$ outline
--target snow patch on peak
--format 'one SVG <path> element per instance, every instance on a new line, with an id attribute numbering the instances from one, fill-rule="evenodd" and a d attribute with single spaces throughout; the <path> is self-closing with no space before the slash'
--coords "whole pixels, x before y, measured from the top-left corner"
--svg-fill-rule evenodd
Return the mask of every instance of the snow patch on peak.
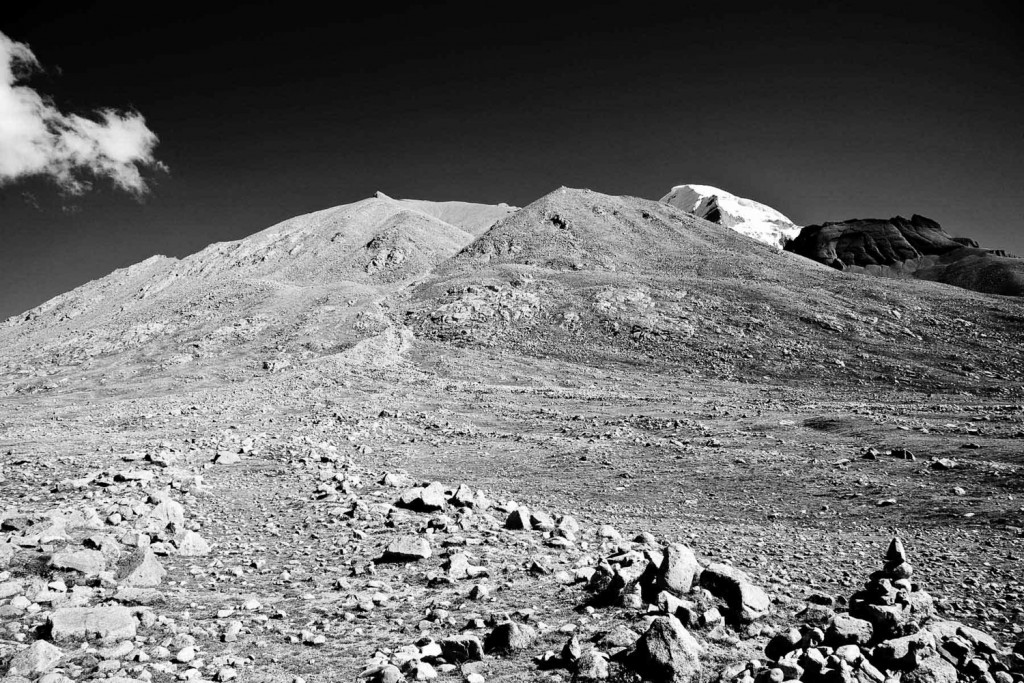
<path id="1" fill-rule="evenodd" d="M 694 184 L 675 185 L 660 201 L 705 219 L 722 225 L 763 243 L 780 248 L 786 240 L 794 238 L 801 229 L 777 210 L 752 200 L 740 197 L 713 186 Z"/>

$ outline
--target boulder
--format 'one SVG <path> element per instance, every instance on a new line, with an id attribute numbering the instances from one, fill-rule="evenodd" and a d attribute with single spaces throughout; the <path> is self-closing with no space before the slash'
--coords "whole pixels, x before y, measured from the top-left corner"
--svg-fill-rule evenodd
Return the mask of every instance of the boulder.
<path id="1" fill-rule="evenodd" d="M 726 602 L 731 620 L 743 623 L 748 623 L 763 617 L 770 611 L 771 600 L 764 591 L 750 582 L 749 577 L 743 572 L 729 565 L 718 563 L 712 563 L 700 574 L 700 585 Z"/>
<path id="2" fill-rule="evenodd" d="M 97 638 L 102 640 L 113 641 L 134 638 L 137 632 L 137 623 L 131 609 L 123 607 L 111 607 L 79 607 L 58 609 L 51 614 L 48 621 L 51 639 L 55 642 L 62 642 Z"/>
<path id="3" fill-rule="evenodd" d="M 134 551 L 121 566 L 117 575 L 117 582 L 123 586 L 142 587 L 159 585 L 167 573 L 149 546 Z"/>
<path id="4" fill-rule="evenodd" d="M 525 506 L 521 506 L 509 513 L 505 523 L 505 528 L 513 530 L 527 530 L 531 529 L 531 515 L 529 510 Z"/>
<path id="5" fill-rule="evenodd" d="M 49 563 L 51 567 L 58 570 L 74 571 L 89 577 L 97 576 L 106 569 L 107 562 L 104 554 L 98 550 L 78 549 L 65 549 L 54 554 L 51 558 Z"/>
<path id="6" fill-rule="evenodd" d="M 146 518 L 146 531 L 157 532 L 162 531 L 169 526 L 183 527 L 185 520 L 184 510 L 181 504 L 169 498 L 165 498 L 154 507 L 148 514 Z"/>
<path id="7" fill-rule="evenodd" d="M 424 538 L 413 536 L 402 536 L 389 543 L 380 561 L 387 562 L 409 562 L 425 559 L 431 557 L 431 550 L 428 541 Z"/>
<path id="8" fill-rule="evenodd" d="M 488 571 L 485 567 L 472 565 L 469 556 L 465 553 L 454 553 L 441 565 L 451 579 L 475 578 L 488 575 Z"/>
<path id="9" fill-rule="evenodd" d="M 40 676 L 53 669 L 63 656 L 61 649 L 43 640 L 37 640 L 26 649 L 16 654 L 10 661 L 8 665 L 8 676 L 17 675 L 33 678 Z"/>
<path id="10" fill-rule="evenodd" d="M 484 650 L 483 644 L 478 637 L 471 635 L 446 637 L 441 643 L 441 648 L 444 658 L 452 663 L 459 664 L 464 662 L 481 660 L 483 658 Z"/>
<path id="11" fill-rule="evenodd" d="M 664 558 L 659 568 L 658 579 L 658 587 L 678 595 L 682 595 L 689 592 L 700 573 L 701 568 L 694 553 L 688 546 L 681 544 L 672 544 L 665 547 Z"/>
<path id="12" fill-rule="evenodd" d="M 223 450 L 217 452 L 213 462 L 219 465 L 228 465 L 237 464 L 241 459 L 239 454 L 231 451 Z"/>
<path id="13" fill-rule="evenodd" d="M 627 666 L 641 676 L 644 680 L 656 683 L 693 683 L 700 680 L 702 669 L 700 658 L 702 651 L 700 646 L 679 621 L 672 617 L 661 617 L 654 620 L 647 632 L 643 634 L 626 656 Z"/>
<path id="14" fill-rule="evenodd" d="M 194 531 L 183 529 L 176 533 L 173 540 L 178 554 L 185 557 L 203 556 L 207 555 L 211 552 L 211 548 L 209 544 L 204 538 Z"/>
<path id="15" fill-rule="evenodd" d="M 511 621 L 507 621 L 497 625 L 486 638 L 484 644 L 484 649 L 486 653 L 508 655 L 528 648 L 537 639 L 537 631 L 529 625 L 522 625 Z"/>
<path id="16" fill-rule="evenodd" d="M 881 642 L 874 648 L 872 660 L 883 668 L 907 670 L 913 669 L 918 665 L 919 653 L 926 653 L 934 651 L 936 644 L 935 638 L 929 631 L 921 631 L 912 635 L 896 638 Z"/>
<path id="17" fill-rule="evenodd" d="M 423 487 L 414 487 L 403 492 L 397 504 L 401 507 L 423 512 L 439 511 L 447 508 L 447 501 L 443 486 L 437 482 L 433 482 Z"/>
<path id="18" fill-rule="evenodd" d="M 0 570 L 6 569 L 10 565 L 13 560 L 15 552 L 15 546 L 5 542 L 0 542 Z"/>
<path id="19" fill-rule="evenodd" d="M 606 680 L 609 676 L 609 669 L 607 656 L 593 649 L 589 649 L 582 653 L 575 663 L 575 670 L 573 679 L 574 683 L 589 683 L 593 681 Z"/>
<path id="20" fill-rule="evenodd" d="M 873 627 L 870 622 L 845 615 L 836 615 L 829 626 L 825 633 L 825 642 L 832 647 L 837 647 L 845 645 L 865 645 L 873 639 Z"/>
<path id="21" fill-rule="evenodd" d="M 933 654 L 921 660 L 914 669 L 903 675 L 902 683 L 957 683 L 958 679 L 957 668 L 938 655 Z"/>

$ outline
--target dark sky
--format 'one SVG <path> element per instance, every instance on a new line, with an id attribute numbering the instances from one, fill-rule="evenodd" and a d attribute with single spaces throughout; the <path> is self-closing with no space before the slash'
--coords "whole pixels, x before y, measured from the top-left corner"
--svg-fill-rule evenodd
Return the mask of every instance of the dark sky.
<path id="1" fill-rule="evenodd" d="M 655 198 L 681 182 L 715 185 L 773 206 L 800 224 L 848 218 L 924 214 L 951 231 L 1024 255 L 1024 22 L 1020 3 L 843 2 L 600 4 L 572 12 L 553 3 L 424 3 L 407 10 L 380 3 L 335 3 L 334 10 L 301 3 L 248 4 L 234 11 L 186 3 L 38 3 L 0 9 L 0 31 L 30 46 L 47 70 L 29 83 L 67 111 L 86 112 L 101 107 L 135 108 L 161 140 L 155 154 L 170 170 L 152 175 L 152 193 L 141 202 L 101 181 L 85 196 L 68 198 L 44 180 L 17 181 L 0 188 L 0 320 L 67 290 L 157 253 L 182 257 L 216 241 L 237 239 L 294 215 L 362 199 L 379 189 L 395 197 L 525 204 L 562 185 Z"/>

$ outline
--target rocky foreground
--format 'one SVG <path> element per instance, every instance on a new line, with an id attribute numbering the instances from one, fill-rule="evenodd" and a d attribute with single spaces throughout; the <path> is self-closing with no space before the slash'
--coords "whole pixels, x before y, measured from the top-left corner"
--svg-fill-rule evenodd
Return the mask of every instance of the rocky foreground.
<path id="1" fill-rule="evenodd" d="M 260 436 L 243 439 L 229 434 L 184 450 L 167 447 L 123 456 L 122 466 L 46 483 L 46 475 L 11 478 L 7 483 L 21 500 L 3 513 L 0 549 L 0 610 L 4 683 L 104 681 L 316 681 L 488 680 L 675 681 L 918 683 L 1019 683 L 1024 680 L 1024 642 L 1002 643 L 966 624 L 940 618 L 934 597 L 914 580 L 914 570 L 900 537 L 891 539 L 880 568 L 851 596 L 806 589 L 802 600 L 770 593 L 743 566 L 701 558 L 690 546 L 644 533 L 627 538 L 612 525 L 583 525 L 571 515 L 530 507 L 465 485 L 413 481 L 401 471 L 376 471 L 359 464 L 359 448 L 295 437 L 283 446 L 263 452 Z M 226 494 L 263 530 L 260 539 L 232 533 L 242 519 L 209 516 L 212 500 Z M 282 563 L 281 545 L 289 537 L 304 552 Z M 265 487 L 275 480 L 302 485 L 298 492 Z M 249 499 L 246 489 L 258 489 L 261 499 Z"/>

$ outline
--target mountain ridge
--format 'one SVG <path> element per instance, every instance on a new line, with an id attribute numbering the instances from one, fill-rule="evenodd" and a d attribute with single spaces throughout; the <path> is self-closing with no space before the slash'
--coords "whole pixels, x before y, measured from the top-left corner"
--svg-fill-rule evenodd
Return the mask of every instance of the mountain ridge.
<path id="1" fill-rule="evenodd" d="M 909 219 L 898 216 L 888 219 L 852 219 L 807 226 L 784 247 L 788 250 L 840 270 L 892 278 L 913 278 L 933 281 L 982 292 L 1014 296 L 1024 296 L 1024 262 L 1007 255 L 1002 251 L 981 248 L 974 239 L 949 235 L 936 221 L 915 214 Z"/>

